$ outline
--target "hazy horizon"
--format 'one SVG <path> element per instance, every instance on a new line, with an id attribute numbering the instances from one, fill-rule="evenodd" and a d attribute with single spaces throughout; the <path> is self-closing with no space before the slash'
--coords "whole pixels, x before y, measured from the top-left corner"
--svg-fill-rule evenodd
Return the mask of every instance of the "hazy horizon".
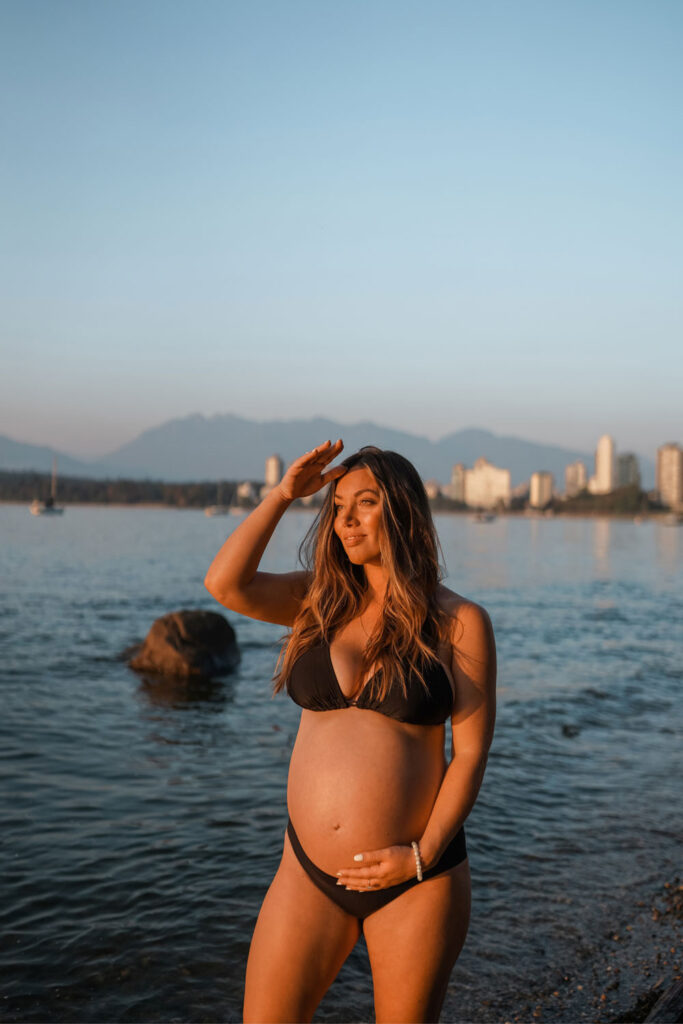
<path id="1" fill-rule="evenodd" d="M 375 425 L 382 429 L 386 428 L 401 430 L 415 437 L 426 439 L 432 442 L 438 442 L 451 434 L 468 431 L 480 431 L 489 432 L 494 436 L 522 442 L 530 442 L 555 447 L 553 442 L 546 440 L 537 440 L 516 434 L 501 434 L 473 424 L 460 428 L 456 431 L 448 431 L 435 437 L 430 437 L 425 433 L 410 430 L 399 425 L 383 423 L 376 420 Z M 96 462 L 101 458 L 115 454 L 121 446 L 107 450 L 95 451 L 91 454 L 80 454 L 76 451 L 61 449 L 57 445 L 38 442 L 41 447 L 49 447 L 57 449 L 62 455 L 80 459 L 84 462 Z M 268 420 L 255 417 L 239 417 L 254 423 L 293 423 L 330 417 L 306 417 L 300 416 Z M 555 446 L 575 452 L 582 452 L 588 461 L 588 468 L 590 469 L 598 438 L 596 438 L 593 446 L 585 449 L 571 443 L 571 438 L 565 443 Z M 628 449 L 642 460 L 649 460 L 654 464 L 656 457 L 656 451 Z M 162 427 L 169 422 L 181 422 L 185 419 L 190 419 L 204 414 L 193 413 L 185 417 L 179 417 L 154 425 L 151 429 Z M 352 423 L 340 424 L 343 436 L 344 427 L 350 431 L 363 421 L 356 421 Z M 619 445 L 618 438 L 614 438 L 619 455 L 627 452 L 623 445 Z M 20 443 L 34 443 L 5 433 L 5 436 Z M 216 414 L 204 418 L 208 421 L 226 415 L 231 417 L 237 414 Z M 312 432 L 311 437 L 312 441 L 321 442 L 329 438 L 315 437 Z M 142 435 L 137 435 L 130 440 L 135 440 Z"/>
<path id="2" fill-rule="evenodd" d="M 645 6 L 637 0 L 484 1 L 476 5 L 450 0 L 351 4 L 146 0 L 94 5 L 86 0 L 10 0 L 0 7 L 0 73 L 5 157 L 0 168 L 4 246 L 2 258 L 0 433 L 90 459 L 112 450 L 171 418 L 231 413 L 259 420 L 327 417 L 346 423 L 370 420 L 435 439 L 466 427 L 589 451 L 603 432 L 616 437 L 618 448 L 652 456 L 659 444 L 681 439 L 682 323 L 681 137 L 679 108 L 683 6 L 671 0 Z"/>

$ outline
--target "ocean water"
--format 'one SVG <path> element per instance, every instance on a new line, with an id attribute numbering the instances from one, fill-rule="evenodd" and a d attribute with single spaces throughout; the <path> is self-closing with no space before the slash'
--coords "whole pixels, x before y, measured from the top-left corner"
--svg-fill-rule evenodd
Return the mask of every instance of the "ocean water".
<path id="1" fill-rule="evenodd" d="M 143 637 L 156 616 L 181 608 L 220 609 L 202 587 L 205 570 L 236 519 L 206 517 L 192 510 L 72 507 L 56 519 L 31 517 L 25 507 L 0 505 L 0 647 L 1 741 L 0 1018 L 9 1021 L 239 1021 L 244 969 L 253 925 L 283 848 L 287 767 L 300 712 L 283 694 L 272 700 L 270 682 L 282 629 L 225 612 L 237 632 L 243 660 L 233 675 L 198 688 L 141 679 L 128 669 L 120 652 Z M 570 970 L 638 898 L 680 869 L 683 645 L 683 531 L 652 522 L 503 518 L 480 525 L 461 515 L 436 517 L 450 587 L 484 604 L 495 624 L 499 661 L 499 706 L 496 733 L 483 786 L 466 828 L 473 881 L 473 912 L 468 939 L 451 979 L 442 1019 L 488 1021 L 491 1001 L 513 1003 L 541 979 Z M 361 940 L 323 1001 L 316 1021 L 373 1020 L 371 975 Z M 274 572 L 295 568 L 296 547 L 312 519 L 308 512 L 290 511 L 280 524 L 263 564 Z"/>

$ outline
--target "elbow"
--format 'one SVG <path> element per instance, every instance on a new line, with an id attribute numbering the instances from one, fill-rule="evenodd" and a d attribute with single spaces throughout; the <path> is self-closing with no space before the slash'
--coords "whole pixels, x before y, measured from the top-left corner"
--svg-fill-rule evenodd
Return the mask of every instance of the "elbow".
<path id="1" fill-rule="evenodd" d="M 218 583 L 210 568 L 204 579 L 204 586 L 214 599 L 220 603 L 224 603 L 222 595 L 218 586 Z"/>
<path id="2" fill-rule="evenodd" d="M 229 591 L 220 585 L 214 574 L 209 570 L 204 579 L 204 586 L 214 599 L 220 604 L 230 610 L 240 612 L 240 599 L 238 594 L 233 591 Z"/>

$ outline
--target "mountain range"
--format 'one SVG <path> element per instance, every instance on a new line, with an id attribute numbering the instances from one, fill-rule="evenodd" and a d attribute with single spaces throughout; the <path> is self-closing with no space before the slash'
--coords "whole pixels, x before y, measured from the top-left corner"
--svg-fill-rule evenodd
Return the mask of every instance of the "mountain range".
<path id="1" fill-rule="evenodd" d="M 265 459 L 276 452 L 287 463 L 324 440 L 342 437 L 348 454 L 369 443 L 398 451 L 412 461 L 424 479 L 434 478 L 443 483 L 449 482 L 453 463 L 461 462 L 470 467 L 480 455 L 496 465 L 510 470 L 513 487 L 527 480 L 535 470 L 551 470 L 559 489 L 563 487 L 565 465 L 580 458 L 592 474 L 594 453 L 495 434 L 485 429 L 471 428 L 459 430 L 434 441 L 421 436 L 366 421 L 350 425 L 323 418 L 293 420 L 255 421 L 229 414 L 206 417 L 198 414 L 168 421 L 145 431 L 132 441 L 94 460 L 78 459 L 50 447 L 28 444 L 0 435 L 0 469 L 49 472 L 56 454 L 60 475 L 100 478 L 152 479 L 179 482 L 226 479 L 262 479 Z M 654 486 L 654 461 L 639 455 L 644 488 Z"/>

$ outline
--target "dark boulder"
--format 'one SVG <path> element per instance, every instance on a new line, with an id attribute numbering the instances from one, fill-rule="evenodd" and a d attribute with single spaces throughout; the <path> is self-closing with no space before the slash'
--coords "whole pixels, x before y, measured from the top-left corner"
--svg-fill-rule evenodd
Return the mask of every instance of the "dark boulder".
<path id="1" fill-rule="evenodd" d="M 129 663 L 130 667 L 139 672 L 190 679 L 206 679 L 227 673 L 234 669 L 241 659 L 234 630 L 222 614 L 198 610 L 180 610 L 163 616 L 154 622 L 143 644 Z"/>

